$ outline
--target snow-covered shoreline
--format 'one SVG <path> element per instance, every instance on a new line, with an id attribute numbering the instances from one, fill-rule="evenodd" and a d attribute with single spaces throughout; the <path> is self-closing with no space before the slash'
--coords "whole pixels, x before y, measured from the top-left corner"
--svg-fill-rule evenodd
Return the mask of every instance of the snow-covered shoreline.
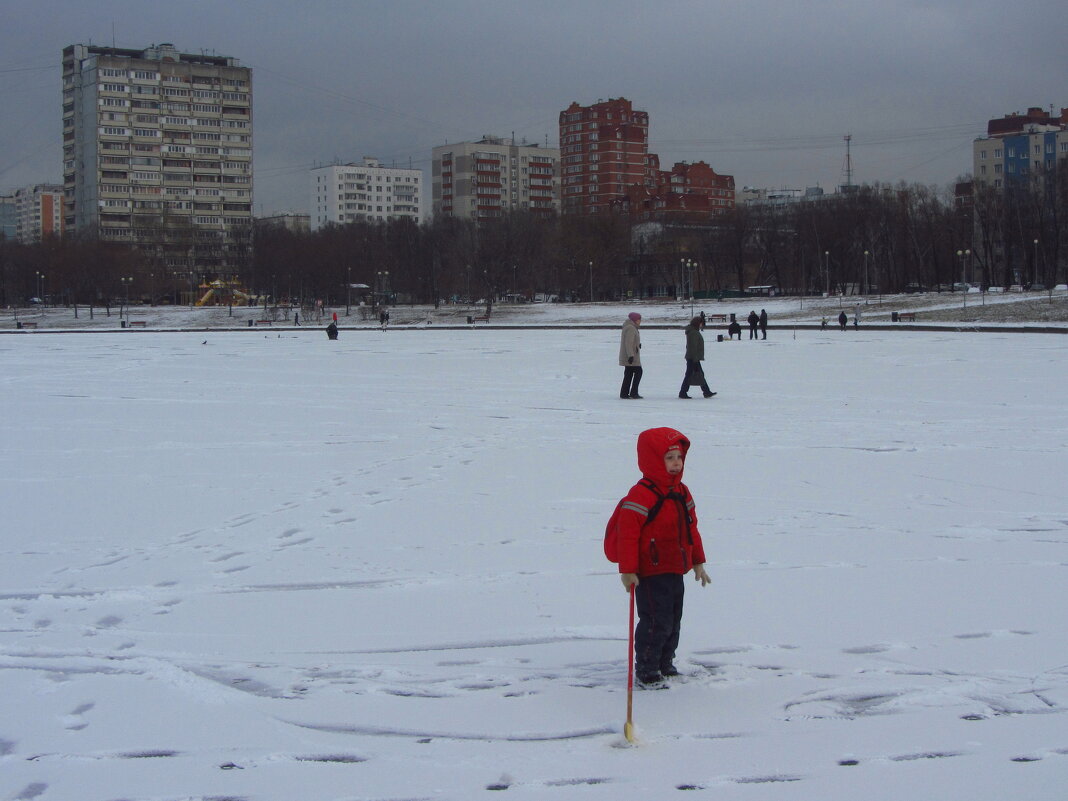
<path id="1" fill-rule="evenodd" d="M 767 309 L 772 327 L 818 325 L 824 317 L 832 328 L 842 310 L 851 318 L 859 311 L 862 325 L 891 325 L 893 312 L 913 312 L 919 325 L 1004 327 L 1013 326 L 1068 327 L 1068 291 L 1056 290 L 1052 293 L 935 293 L 860 297 L 800 298 L 793 297 L 681 301 L 639 301 L 623 303 L 531 304 L 495 304 L 487 321 L 485 305 L 390 306 L 390 327 L 464 325 L 471 316 L 475 326 L 557 327 L 619 324 L 629 311 L 641 310 L 646 327 L 684 325 L 693 313 L 738 317 L 742 324 L 751 309 Z M 285 308 L 134 306 L 121 316 L 118 307 L 111 307 L 110 315 L 101 308 L 79 308 L 77 318 L 72 308 L 42 306 L 4 310 L 0 318 L 0 332 L 17 329 L 16 320 L 36 324 L 36 330 L 66 330 L 121 329 L 123 320 L 155 330 L 209 330 L 254 328 L 261 320 L 271 320 L 271 327 L 294 327 L 293 310 Z M 301 327 L 323 327 L 336 314 L 341 328 L 379 328 L 377 313 L 368 307 L 326 308 L 321 314 L 300 312 Z M 906 330 L 910 324 L 892 323 Z M 717 321 L 709 329 L 723 328 Z"/>

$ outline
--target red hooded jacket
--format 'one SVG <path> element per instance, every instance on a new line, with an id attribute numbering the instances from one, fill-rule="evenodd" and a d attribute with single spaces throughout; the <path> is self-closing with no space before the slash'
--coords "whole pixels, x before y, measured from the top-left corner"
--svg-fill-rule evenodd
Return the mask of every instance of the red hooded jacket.
<path id="1" fill-rule="evenodd" d="M 638 464 L 644 478 L 654 484 L 662 495 L 667 496 L 655 518 L 646 526 L 646 518 L 658 499 L 657 493 L 640 482 L 633 486 L 623 502 L 619 516 L 619 572 L 645 576 L 669 573 L 685 574 L 696 564 L 704 564 L 705 557 L 692 497 L 688 489 L 682 482 L 682 472 L 674 476 L 668 473 L 664 459 L 670 447 L 678 445 L 685 460 L 690 444 L 683 434 L 671 428 L 656 428 L 641 432 L 637 444 Z"/>

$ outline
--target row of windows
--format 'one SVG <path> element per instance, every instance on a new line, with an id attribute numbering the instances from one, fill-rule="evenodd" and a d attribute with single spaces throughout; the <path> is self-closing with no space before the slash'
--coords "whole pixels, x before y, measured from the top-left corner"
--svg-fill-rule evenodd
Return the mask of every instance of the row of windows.
<path id="1" fill-rule="evenodd" d="M 382 180 L 382 176 L 377 176 L 372 174 L 368 175 L 361 173 L 345 173 L 338 176 L 338 180 L 347 181 Z M 420 181 L 418 176 L 404 176 L 403 182 L 408 183 Z M 386 175 L 384 178 L 386 183 L 394 182 L 392 176 Z M 395 181 L 397 184 L 402 182 L 401 176 L 396 176 Z M 317 176 L 318 182 L 323 182 L 323 176 Z"/>

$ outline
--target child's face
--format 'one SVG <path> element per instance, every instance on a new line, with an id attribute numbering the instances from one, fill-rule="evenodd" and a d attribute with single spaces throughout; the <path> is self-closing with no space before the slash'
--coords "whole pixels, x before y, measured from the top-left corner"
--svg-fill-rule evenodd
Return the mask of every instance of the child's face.
<path id="1" fill-rule="evenodd" d="M 668 450 L 664 458 L 665 466 L 669 475 L 678 475 L 683 471 L 684 459 L 681 451 L 677 449 Z"/>

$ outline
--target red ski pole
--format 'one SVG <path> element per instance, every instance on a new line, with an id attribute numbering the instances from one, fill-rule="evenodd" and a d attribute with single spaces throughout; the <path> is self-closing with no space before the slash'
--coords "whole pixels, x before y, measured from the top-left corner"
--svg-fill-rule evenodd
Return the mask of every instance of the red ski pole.
<path id="1" fill-rule="evenodd" d="M 629 588 L 630 603 L 628 649 L 627 710 L 627 715 L 624 730 L 625 739 L 630 743 L 634 743 L 636 739 L 632 717 L 633 709 L 634 661 L 635 591 L 634 584 Z"/>

